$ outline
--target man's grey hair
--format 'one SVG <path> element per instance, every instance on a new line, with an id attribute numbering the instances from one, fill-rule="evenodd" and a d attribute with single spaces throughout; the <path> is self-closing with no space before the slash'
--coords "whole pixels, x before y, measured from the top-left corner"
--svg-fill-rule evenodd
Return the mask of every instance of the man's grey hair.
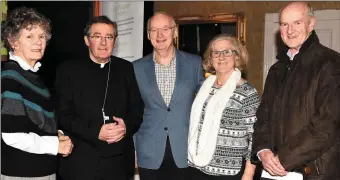
<path id="1" fill-rule="evenodd" d="M 310 4 L 306 3 L 308 10 L 308 16 L 310 17 L 314 17 L 314 9 L 313 8 Z M 280 9 L 279 12 L 279 19 L 281 16 L 282 11 L 286 6 L 287 8 L 288 3 L 287 5 Z"/>
<path id="2" fill-rule="evenodd" d="M 313 7 L 309 4 L 307 4 L 308 10 L 308 14 L 310 17 L 314 17 L 314 11 Z"/>
<path id="3" fill-rule="evenodd" d="M 176 24 L 175 20 L 172 16 L 167 13 L 163 11 L 157 11 L 159 12 L 155 12 L 152 17 L 149 18 L 147 22 L 147 30 L 151 29 L 150 28 L 150 24 L 151 20 L 155 15 L 162 14 L 167 16 L 171 18 L 172 20 L 173 26 L 176 26 Z"/>

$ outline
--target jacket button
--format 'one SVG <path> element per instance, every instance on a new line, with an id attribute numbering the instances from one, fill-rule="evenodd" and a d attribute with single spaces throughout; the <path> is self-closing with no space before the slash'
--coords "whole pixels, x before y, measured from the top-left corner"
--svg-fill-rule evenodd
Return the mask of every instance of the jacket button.
<path id="1" fill-rule="evenodd" d="M 167 127 L 163 127 L 165 128 L 163 129 L 167 131 L 169 129 Z"/>
<path id="2" fill-rule="evenodd" d="M 306 175 L 310 175 L 312 172 L 312 171 L 311 167 L 307 166 L 304 168 L 304 172 Z"/>
<path id="3" fill-rule="evenodd" d="M 170 112 L 170 108 L 167 108 L 167 111 Z"/>

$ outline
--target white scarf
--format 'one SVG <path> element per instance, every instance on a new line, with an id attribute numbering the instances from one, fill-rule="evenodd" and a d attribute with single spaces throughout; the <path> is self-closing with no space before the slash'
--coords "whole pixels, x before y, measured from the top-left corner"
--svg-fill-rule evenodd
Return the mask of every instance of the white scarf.
<path id="1" fill-rule="evenodd" d="M 205 113 L 204 120 L 199 138 L 199 142 L 198 149 L 196 154 L 197 141 L 198 131 L 198 127 L 203 106 L 204 103 L 208 97 L 211 89 L 216 79 L 216 75 L 210 75 L 205 81 L 199 91 L 194 101 L 191 109 L 190 122 L 189 132 L 188 139 L 188 158 L 190 162 L 197 166 L 202 167 L 208 165 L 212 158 L 215 151 L 217 141 L 217 137 L 223 112 L 239 81 L 241 77 L 241 73 L 236 67 L 235 70 L 226 82 L 209 101 L 206 108 Z"/>

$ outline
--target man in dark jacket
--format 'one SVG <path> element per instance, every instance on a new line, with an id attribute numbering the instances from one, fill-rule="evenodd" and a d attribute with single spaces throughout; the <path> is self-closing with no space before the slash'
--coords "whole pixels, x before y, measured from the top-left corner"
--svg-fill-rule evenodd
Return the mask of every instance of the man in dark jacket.
<path id="1" fill-rule="evenodd" d="M 314 30 L 315 20 L 311 6 L 303 2 L 290 2 L 280 11 L 280 32 L 283 41 L 288 48 L 277 56 L 278 62 L 271 67 L 266 81 L 261 103 L 257 112 L 257 116 L 258 120 L 254 126 L 253 149 L 252 161 L 255 163 L 261 161 L 264 169 L 270 174 L 274 176 L 284 176 L 292 172 L 297 172 L 303 175 L 304 179 L 312 180 L 333 180 L 340 179 L 340 173 L 337 169 L 340 165 L 340 142 L 339 138 L 340 134 L 340 112 L 338 109 L 340 106 L 340 54 L 320 44 L 317 36 Z"/>
<path id="2" fill-rule="evenodd" d="M 70 60 L 62 64 L 58 69 L 56 78 L 57 110 L 57 114 L 61 128 L 71 139 L 74 144 L 73 153 L 66 158 L 61 159 L 59 173 L 63 180 L 128 180 L 134 173 L 134 146 L 132 137 L 140 126 L 142 119 L 144 104 L 141 98 L 132 63 L 120 58 L 111 55 L 116 41 L 117 34 L 117 25 L 105 16 L 99 16 L 90 20 L 85 29 L 84 39 L 89 51 L 87 57 L 74 60 Z"/>

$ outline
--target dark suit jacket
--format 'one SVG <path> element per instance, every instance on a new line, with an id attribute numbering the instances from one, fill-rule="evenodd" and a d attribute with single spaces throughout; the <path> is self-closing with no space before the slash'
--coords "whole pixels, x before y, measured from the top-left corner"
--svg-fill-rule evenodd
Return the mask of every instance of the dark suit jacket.
<path id="1" fill-rule="evenodd" d="M 100 65 L 93 62 L 90 58 L 74 61 L 70 60 L 63 64 L 58 68 L 56 80 L 57 110 L 57 117 L 59 121 L 61 129 L 69 136 L 74 144 L 73 152 L 66 158 L 61 158 L 60 165 L 60 174 L 64 180 L 93 180 L 97 169 L 100 168 L 99 158 L 124 156 L 124 159 L 119 164 L 125 166 L 126 175 L 130 176 L 134 173 L 134 147 L 132 138 L 133 134 L 137 131 L 142 121 L 143 110 L 144 106 L 135 77 L 133 67 L 131 63 L 125 60 L 115 57 L 111 57 L 111 63 L 107 63 L 104 68 L 100 68 Z M 111 118 L 113 116 L 120 117 L 125 121 L 127 132 L 124 138 L 117 143 L 109 144 L 98 139 L 99 132 L 103 124 L 103 117 L 101 109 L 103 105 L 106 86 L 108 76 L 109 66 L 111 67 L 107 92 L 107 96 L 104 109 L 106 114 Z M 114 174 L 116 168 L 114 164 L 112 168 L 112 174 Z"/>

